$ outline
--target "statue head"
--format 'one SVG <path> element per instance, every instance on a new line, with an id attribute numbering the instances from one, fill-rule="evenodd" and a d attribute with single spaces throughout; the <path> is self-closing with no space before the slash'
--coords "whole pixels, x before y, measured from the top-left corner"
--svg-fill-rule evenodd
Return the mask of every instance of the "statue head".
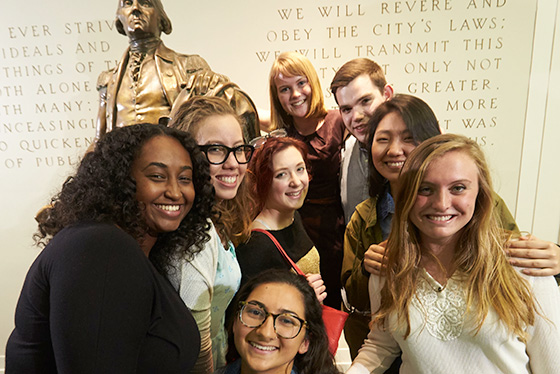
<path id="1" fill-rule="evenodd" d="M 119 0 L 115 23 L 118 32 L 132 39 L 140 39 L 149 36 L 154 36 L 159 37 L 162 31 L 166 34 L 170 34 L 172 30 L 171 22 L 164 10 L 160 0 Z"/>

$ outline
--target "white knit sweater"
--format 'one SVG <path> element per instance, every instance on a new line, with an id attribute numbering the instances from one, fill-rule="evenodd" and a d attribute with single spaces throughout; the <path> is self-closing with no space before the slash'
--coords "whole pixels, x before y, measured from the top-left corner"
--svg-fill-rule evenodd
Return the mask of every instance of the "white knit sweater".
<path id="1" fill-rule="evenodd" d="M 560 292 L 553 277 L 525 277 L 531 286 L 535 297 L 548 321 L 538 315 L 534 325 L 528 328 L 530 337 L 526 344 L 508 331 L 498 319 L 495 311 L 490 311 L 485 320 L 480 331 L 475 335 L 472 314 L 466 312 L 466 301 L 464 297 L 464 285 L 458 277 L 453 276 L 444 288 L 424 270 L 414 298 L 411 302 L 410 313 L 411 334 L 403 340 L 405 326 L 396 327 L 396 316 L 391 316 L 386 324 L 390 328 L 381 330 L 374 325 L 347 374 L 383 373 L 402 350 L 402 363 L 400 374 L 448 374 L 498 373 L 517 374 L 560 374 Z M 370 298 L 373 310 L 378 310 L 380 301 L 380 291 L 386 279 L 371 275 L 369 283 Z"/>

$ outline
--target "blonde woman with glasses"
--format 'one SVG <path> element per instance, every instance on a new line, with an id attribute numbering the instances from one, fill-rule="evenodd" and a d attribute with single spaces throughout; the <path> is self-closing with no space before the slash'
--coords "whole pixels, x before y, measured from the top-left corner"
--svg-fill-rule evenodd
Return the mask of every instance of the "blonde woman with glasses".
<path id="1" fill-rule="evenodd" d="M 225 365 L 225 356 L 227 349 L 227 335 L 225 331 L 225 311 L 240 285 L 241 274 L 234 247 L 248 238 L 251 221 L 250 212 L 252 200 L 247 188 L 246 174 L 247 166 L 255 149 L 245 142 L 240 121 L 225 100 L 215 97 L 199 97 L 191 98 L 181 106 L 169 125 L 191 134 L 206 157 L 210 167 L 210 177 L 215 193 L 215 213 L 209 222 L 208 241 L 205 245 L 205 249 L 189 261 L 179 261 L 169 271 L 171 281 L 180 294 L 184 302 L 192 311 L 201 333 L 201 349 L 197 364 L 191 373 L 212 373 L 215 369 Z"/>

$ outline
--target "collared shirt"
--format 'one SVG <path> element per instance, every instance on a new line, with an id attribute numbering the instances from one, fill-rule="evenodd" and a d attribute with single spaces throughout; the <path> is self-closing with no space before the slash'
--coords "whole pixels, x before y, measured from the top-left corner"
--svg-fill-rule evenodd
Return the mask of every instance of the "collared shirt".
<path id="1" fill-rule="evenodd" d="M 378 220 L 382 231 L 382 235 L 383 241 L 387 239 L 391 229 L 391 224 L 395 209 L 394 201 L 389 191 L 389 187 L 388 183 L 383 192 L 379 197 L 378 202 L 376 207 Z"/>
<path id="2" fill-rule="evenodd" d="M 343 149 L 341 151 L 341 176 L 340 183 L 341 197 L 345 218 L 345 225 L 349 222 L 351 217 L 354 212 L 357 205 L 369 197 L 368 184 L 369 175 L 368 164 L 368 160 L 369 152 L 354 136 L 350 135 L 345 141 Z"/>

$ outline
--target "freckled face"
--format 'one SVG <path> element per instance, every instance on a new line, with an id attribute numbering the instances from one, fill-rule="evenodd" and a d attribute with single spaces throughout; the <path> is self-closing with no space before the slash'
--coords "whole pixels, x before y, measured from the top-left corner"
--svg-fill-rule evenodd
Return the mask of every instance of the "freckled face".
<path id="1" fill-rule="evenodd" d="M 282 211 L 290 210 L 294 211 L 300 208 L 303 204 L 308 190 L 309 180 L 309 176 L 302 155 L 298 149 L 294 147 L 289 147 L 274 154 L 273 159 L 273 176 L 269 193 L 265 207 L 271 209 Z"/>
<path id="2" fill-rule="evenodd" d="M 373 83 L 371 79 L 368 75 L 364 74 L 357 77 L 347 85 L 336 90 L 336 97 L 340 108 L 340 112 L 344 123 L 349 132 L 357 138 L 362 144 L 366 144 L 369 129 L 368 122 L 376 108 L 390 97 L 389 93 L 393 91 L 388 90 L 386 94 L 382 93 Z"/>
<path id="3" fill-rule="evenodd" d="M 297 118 L 304 118 L 307 114 L 310 108 L 310 104 L 312 92 L 311 87 L 306 76 L 285 76 L 282 74 L 278 74 L 274 80 L 276 85 L 278 98 L 281 105 L 288 115 Z"/>
<path id="4" fill-rule="evenodd" d="M 217 144 L 224 145 L 232 148 L 244 144 L 241 126 L 237 120 L 231 115 L 213 115 L 203 120 L 199 127 L 195 137 L 198 145 Z M 210 171 L 211 181 L 214 187 L 216 199 L 221 200 L 229 200 L 235 197 L 246 172 L 247 164 L 239 164 L 231 152 L 225 162 L 219 165 L 210 164 Z"/>
<path id="5" fill-rule="evenodd" d="M 187 150 L 174 138 L 166 136 L 156 136 L 144 144 L 137 159 L 133 162 L 131 174 L 136 183 L 136 198 L 141 204 L 146 222 L 150 231 L 148 235 L 155 236 L 160 233 L 175 231 L 192 207 L 195 196 L 195 191 L 193 183 L 193 168 L 190 156 Z"/>
<path id="6" fill-rule="evenodd" d="M 233 328 L 235 346 L 242 360 L 241 372 L 245 374 L 281 374 L 290 373 L 293 365 L 293 360 L 298 353 L 303 354 L 307 352 L 309 343 L 306 337 L 306 328 L 304 327 L 294 339 L 287 339 L 279 337 L 274 330 L 273 319 L 270 315 L 263 324 L 256 328 L 246 327 L 236 315 Z M 303 296 L 294 286 L 281 283 L 261 284 L 251 292 L 246 301 L 253 301 L 262 304 L 269 313 L 279 314 L 287 312 L 305 320 L 305 308 Z"/>
<path id="7" fill-rule="evenodd" d="M 466 153 L 459 151 L 452 151 L 431 162 L 427 169 L 419 189 L 416 201 L 410 213 L 410 219 L 419 230 L 422 243 L 443 243 L 456 240 L 462 230 L 472 218 L 475 210 L 477 196 L 479 191 L 478 176 L 478 169 L 475 163 Z"/>
<path id="8" fill-rule="evenodd" d="M 384 117 L 379 123 L 376 129 L 372 143 L 371 154 L 373 165 L 378 172 L 391 183 L 397 182 L 400 171 L 405 161 L 412 150 L 417 146 L 409 130 L 399 114 L 392 112 Z"/>

